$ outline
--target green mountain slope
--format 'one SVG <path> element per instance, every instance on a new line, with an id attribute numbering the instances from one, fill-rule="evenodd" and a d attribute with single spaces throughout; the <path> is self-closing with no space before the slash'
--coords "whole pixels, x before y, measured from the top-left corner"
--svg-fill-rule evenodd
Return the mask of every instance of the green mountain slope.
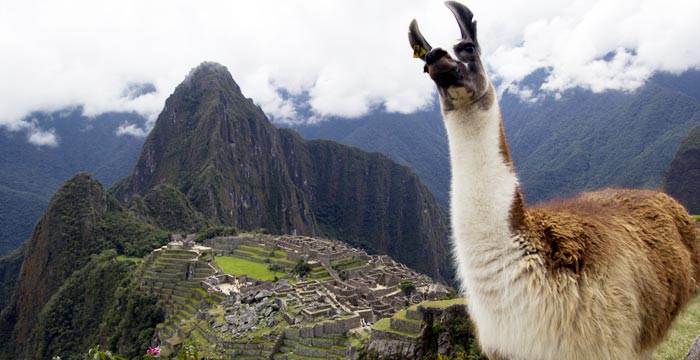
<path id="1" fill-rule="evenodd" d="M 444 256 L 448 251 L 446 243 L 448 220 L 443 208 L 436 203 L 431 193 L 411 171 L 407 166 L 399 165 L 382 154 L 366 152 L 330 141 L 320 140 L 305 141 L 292 130 L 280 130 L 291 173 L 304 175 L 294 177 L 296 185 L 312 194 L 310 205 L 321 234 L 344 241 L 373 253 L 385 253 L 400 261 L 435 277 L 445 279 L 450 277 Z"/>
<path id="2" fill-rule="evenodd" d="M 673 160 L 670 165 L 663 182 L 663 187 L 666 192 L 673 196 L 686 206 L 691 213 L 700 215 L 700 126 L 696 126 L 691 130 L 687 136 L 682 142 Z"/>

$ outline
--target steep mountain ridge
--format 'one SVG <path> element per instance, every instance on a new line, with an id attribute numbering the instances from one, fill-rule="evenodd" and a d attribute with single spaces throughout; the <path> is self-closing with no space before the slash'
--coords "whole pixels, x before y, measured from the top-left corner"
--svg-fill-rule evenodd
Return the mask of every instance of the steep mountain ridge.
<path id="1" fill-rule="evenodd" d="M 435 277 L 445 279 L 450 278 L 444 257 L 448 250 L 446 245 L 447 217 L 430 192 L 407 166 L 399 165 L 380 153 L 369 153 L 330 141 L 322 140 L 305 141 L 294 131 L 284 129 L 280 131 L 291 173 L 297 186 L 313 194 L 310 205 L 322 235 L 343 240 L 348 243 L 375 253 L 386 253 L 399 260 Z"/>
<path id="2" fill-rule="evenodd" d="M 115 185 L 115 195 L 124 202 L 133 194 L 145 195 L 158 184 L 171 183 L 187 196 L 197 210 L 212 221 L 244 228 L 269 227 L 278 231 L 312 233 L 316 230 L 312 215 L 302 210 L 308 208 L 308 198 L 294 187 L 289 178 L 276 129 L 252 100 L 244 97 L 224 66 L 213 63 L 204 63 L 192 71 L 166 102 L 165 107 L 145 143 L 132 175 Z"/>
<path id="3" fill-rule="evenodd" d="M 101 185 L 85 174 L 79 174 L 67 182 L 56 194 L 27 244 L 27 249 L 19 276 L 17 298 L 17 324 L 15 338 L 19 354 L 29 350 L 27 345 L 34 339 L 31 328 L 37 321 L 40 311 L 67 278 L 76 270 L 81 268 L 87 261 L 87 255 L 98 253 L 106 248 L 102 243 L 85 240 L 94 237 L 98 219 L 103 218 L 109 207 L 106 195 Z"/>

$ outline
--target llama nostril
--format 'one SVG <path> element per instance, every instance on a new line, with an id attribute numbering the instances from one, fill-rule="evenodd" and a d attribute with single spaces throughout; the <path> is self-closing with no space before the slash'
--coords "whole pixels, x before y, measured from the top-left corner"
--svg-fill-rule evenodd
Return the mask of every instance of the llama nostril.
<path id="1" fill-rule="evenodd" d="M 432 50 L 426 55 L 426 56 L 425 60 L 427 65 L 431 65 L 438 61 L 440 59 L 448 54 L 446 51 L 440 48 L 436 48 Z"/>

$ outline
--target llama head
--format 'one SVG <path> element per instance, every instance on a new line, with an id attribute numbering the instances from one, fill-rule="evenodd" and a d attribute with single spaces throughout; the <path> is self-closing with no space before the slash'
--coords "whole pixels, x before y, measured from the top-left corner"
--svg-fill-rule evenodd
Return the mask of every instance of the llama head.
<path id="1" fill-rule="evenodd" d="M 461 38 L 453 47 L 454 58 L 446 51 L 441 48 L 432 48 L 420 32 L 415 18 L 409 26 L 409 41 L 414 51 L 414 57 L 419 57 L 425 61 L 424 71 L 428 73 L 437 86 L 443 108 L 445 112 L 476 105 L 483 109 L 488 109 L 494 99 L 492 87 L 480 58 L 481 52 L 476 35 L 476 23 L 473 19 L 473 14 L 466 6 L 454 1 L 446 1 L 446 5 L 453 13 L 461 30 Z"/>

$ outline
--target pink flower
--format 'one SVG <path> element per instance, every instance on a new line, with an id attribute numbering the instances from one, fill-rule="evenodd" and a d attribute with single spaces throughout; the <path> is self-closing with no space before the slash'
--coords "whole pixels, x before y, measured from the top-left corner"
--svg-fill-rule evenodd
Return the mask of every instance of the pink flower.
<path id="1" fill-rule="evenodd" d="M 154 348 L 150 347 L 148 348 L 147 353 L 149 355 L 160 355 L 161 350 L 159 346 L 158 346 Z"/>

